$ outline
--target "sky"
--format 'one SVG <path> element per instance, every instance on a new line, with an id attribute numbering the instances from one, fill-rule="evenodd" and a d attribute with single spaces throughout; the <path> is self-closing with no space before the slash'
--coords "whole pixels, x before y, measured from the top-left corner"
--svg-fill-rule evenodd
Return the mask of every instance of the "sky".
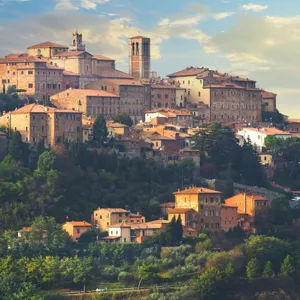
<path id="1" fill-rule="evenodd" d="M 233 0 L 73 0 L 0 0 L 0 56 L 25 52 L 28 46 L 46 41 L 50 41 L 66 45 L 71 42 L 71 35 L 76 29 L 83 34 L 83 38 L 87 51 L 93 54 L 101 54 L 116 59 L 117 68 L 128 73 L 128 37 L 139 35 L 151 37 L 151 69 L 162 77 L 190 66 L 206 67 L 216 70 L 257 80 L 257 86 L 277 94 L 277 106 L 281 112 L 293 118 L 300 118 L 300 0 L 265 0 L 261 1 Z"/>

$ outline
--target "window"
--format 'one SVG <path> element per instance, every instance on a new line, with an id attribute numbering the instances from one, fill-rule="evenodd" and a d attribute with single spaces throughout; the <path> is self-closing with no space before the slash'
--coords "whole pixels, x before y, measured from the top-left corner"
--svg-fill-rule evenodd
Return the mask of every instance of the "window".
<path id="1" fill-rule="evenodd" d="M 161 95 L 159 94 L 157 95 L 158 99 L 161 99 Z"/>
<path id="2" fill-rule="evenodd" d="M 80 229 L 76 229 L 77 234 L 81 233 L 80 232 Z"/>
<path id="3" fill-rule="evenodd" d="M 35 116 L 33 116 L 32 119 L 35 120 Z"/>
<path id="4" fill-rule="evenodd" d="M 33 143 L 35 143 L 36 139 L 34 136 L 32 140 L 33 140 Z"/>
<path id="5" fill-rule="evenodd" d="M 28 71 L 28 74 L 31 75 L 33 74 L 33 71 Z"/>
<path id="6" fill-rule="evenodd" d="M 42 132 L 44 132 L 44 126 L 42 126 Z"/>
<path id="7" fill-rule="evenodd" d="M 190 91 L 188 91 L 188 96 L 190 96 Z"/>
<path id="8" fill-rule="evenodd" d="M 220 224 L 218 223 L 216 223 L 216 228 L 220 228 Z"/>
<path id="9" fill-rule="evenodd" d="M 198 96 L 200 97 L 201 96 L 201 92 L 198 92 Z"/>
<path id="10" fill-rule="evenodd" d="M 26 127 L 26 133 L 28 131 L 28 127 Z"/>
<path id="11" fill-rule="evenodd" d="M 188 80 L 188 84 L 190 84 L 190 80 Z"/>
<path id="12" fill-rule="evenodd" d="M 165 99 L 168 99 L 168 94 L 165 94 Z"/>
<path id="13" fill-rule="evenodd" d="M 32 131 L 36 131 L 36 127 L 34 126 L 32 126 Z"/>
<path id="14" fill-rule="evenodd" d="M 28 88 L 33 88 L 33 84 L 31 82 L 29 85 L 28 83 Z"/>

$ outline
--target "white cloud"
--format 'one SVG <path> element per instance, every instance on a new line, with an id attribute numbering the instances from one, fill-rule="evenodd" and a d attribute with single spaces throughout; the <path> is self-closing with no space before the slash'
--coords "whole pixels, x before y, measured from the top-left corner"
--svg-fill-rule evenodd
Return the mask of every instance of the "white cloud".
<path id="1" fill-rule="evenodd" d="M 94 10 L 96 9 L 98 5 L 104 4 L 110 2 L 110 0 L 80 0 L 76 1 L 76 6 L 74 1 L 72 0 L 55 0 L 57 1 L 56 8 L 58 10 L 77 10 L 80 8 L 86 9 L 89 10 Z"/>
<path id="2" fill-rule="evenodd" d="M 268 5 L 262 5 L 251 3 L 249 3 L 242 6 L 242 8 L 246 10 L 249 10 L 257 12 L 263 11 L 267 9 L 268 9 Z"/>
<path id="3" fill-rule="evenodd" d="M 213 18 L 217 20 L 225 19 L 226 18 L 231 16 L 235 14 L 235 12 L 220 12 L 222 13 L 217 13 L 213 15 Z"/>

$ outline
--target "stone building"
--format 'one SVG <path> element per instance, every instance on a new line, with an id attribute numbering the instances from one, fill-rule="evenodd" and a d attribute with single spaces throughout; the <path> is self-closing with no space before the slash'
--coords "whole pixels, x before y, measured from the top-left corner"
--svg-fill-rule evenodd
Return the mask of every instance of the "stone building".
<path id="1" fill-rule="evenodd" d="M 0 125 L 5 126 L 11 130 L 20 132 L 22 136 L 23 141 L 32 145 L 32 146 L 36 146 L 39 142 L 43 140 L 46 147 L 53 147 L 64 140 L 68 141 L 81 142 L 82 140 L 81 126 L 82 122 L 82 113 L 70 110 L 64 110 L 52 108 L 37 104 L 30 104 L 14 111 L 7 113 L 0 117 Z"/>
<path id="2" fill-rule="evenodd" d="M 0 58 L 0 79 L 2 83 L 7 88 L 11 86 L 23 91 L 19 93 L 21 97 L 35 97 L 40 100 L 46 100 L 50 98 L 50 96 L 66 88 L 66 86 L 77 88 L 78 86 L 79 77 L 75 74 L 67 73 L 62 69 L 47 62 L 47 60 L 33 56 L 29 56 L 26 54 L 16 54 L 14 55 L 9 55 L 3 58 Z"/>
<path id="3" fill-rule="evenodd" d="M 210 112 L 209 121 L 227 122 L 230 121 L 243 120 L 249 122 L 261 122 L 261 107 L 262 101 L 261 90 L 256 87 L 256 82 L 252 80 L 231 76 L 226 73 L 221 73 L 204 68 L 197 68 L 191 67 L 168 75 L 172 83 L 185 89 L 184 96 L 184 104 L 204 104 L 210 106 Z"/>
<path id="4" fill-rule="evenodd" d="M 151 84 L 151 107 L 152 109 L 161 108 L 175 108 L 176 106 L 176 87 L 171 85 L 163 84 L 157 84 L 153 83 L 155 84 Z"/>
<path id="5" fill-rule="evenodd" d="M 151 105 L 151 101 L 150 94 L 151 93 L 149 85 L 145 85 L 140 81 L 136 80 L 120 79 L 102 79 L 87 85 L 87 89 L 94 89 L 103 90 L 116 95 L 120 97 L 120 112 L 125 112 L 129 114 L 134 122 L 138 122 L 143 119 L 145 110 L 149 109 Z"/>
<path id="6" fill-rule="evenodd" d="M 275 93 L 264 91 L 266 90 L 261 90 L 262 100 L 262 106 L 263 110 L 271 112 L 274 112 L 276 109 L 276 99 L 277 95 Z"/>
<path id="7" fill-rule="evenodd" d="M 150 38 L 145 37 L 141 36 L 137 36 L 129 38 L 128 42 L 129 60 L 129 73 L 136 79 L 150 79 L 150 56 L 151 58 L 150 49 Z"/>
<path id="8" fill-rule="evenodd" d="M 68 89 L 56 94 L 51 97 L 51 102 L 58 108 L 71 110 L 81 112 L 88 116 L 93 116 L 102 115 L 106 119 L 112 119 L 114 115 L 120 112 L 120 97 L 106 91 L 102 90 L 78 89 Z"/>
<path id="9" fill-rule="evenodd" d="M 221 198 L 222 194 L 221 192 L 200 187 L 191 187 L 183 190 L 179 190 L 173 194 L 175 195 L 175 208 L 189 208 L 194 210 L 199 213 L 199 220 L 198 229 L 206 229 L 210 231 L 220 231 L 221 227 L 220 225 L 221 221 L 220 217 L 221 203 Z"/>
<path id="10" fill-rule="evenodd" d="M 38 44 L 34 45 L 33 45 L 27 48 L 28 55 L 31 56 L 42 57 L 48 59 L 59 53 L 64 52 L 68 50 L 68 47 L 55 43 L 49 41 Z"/>

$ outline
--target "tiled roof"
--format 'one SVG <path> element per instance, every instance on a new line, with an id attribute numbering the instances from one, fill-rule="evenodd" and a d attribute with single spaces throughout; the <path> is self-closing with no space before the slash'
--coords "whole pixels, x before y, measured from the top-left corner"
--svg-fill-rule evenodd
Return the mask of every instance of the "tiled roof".
<path id="1" fill-rule="evenodd" d="M 194 228 L 185 226 L 182 226 L 184 231 L 187 232 L 196 232 L 198 231 Z"/>
<path id="2" fill-rule="evenodd" d="M 64 69 L 59 67 L 52 64 L 47 63 L 46 65 L 47 69 L 60 70 L 64 70 Z"/>
<path id="3" fill-rule="evenodd" d="M 238 208 L 238 206 L 231 205 L 227 204 L 222 204 L 221 207 L 228 208 Z"/>
<path id="4" fill-rule="evenodd" d="M 166 85 L 160 84 L 151 84 L 151 89 L 176 89 L 176 87 L 172 85 L 170 85 L 164 84 Z"/>
<path id="5" fill-rule="evenodd" d="M 120 228 L 118 227 L 123 228 L 130 228 L 131 226 L 132 225 L 124 221 L 120 222 L 122 223 L 113 224 L 107 227 L 114 228 L 118 228 L 116 227 Z"/>
<path id="6" fill-rule="evenodd" d="M 56 95 L 63 93 L 64 93 L 67 91 L 71 94 L 78 94 L 88 96 L 98 96 L 105 97 L 118 98 L 120 97 L 116 95 L 103 90 L 91 89 L 70 89 L 63 91 L 59 93 L 55 94 Z"/>
<path id="7" fill-rule="evenodd" d="M 132 76 L 126 73 L 116 69 L 110 68 L 112 69 L 108 69 L 100 70 L 101 71 L 97 74 L 100 76 L 104 78 L 113 79 L 113 78 L 118 79 L 135 79 Z"/>
<path id="8" fill-rule="evenodd" d="M 262 97 L 265 98 L 272 98 L 276 97 L 276 94 L 274 93 L 263 90 L 261 90 Z"/>
<path id="9" fill-rule="evenodd" d="M 175 208 L 175 202 L 168 202 L 166 203 L 160 204 L 160 208 Z"/>
<path id="10" fill-rule="evenodd" d="M 248 130 L 256 132 L 263 133 L 267 135 L 290 135 L 290 133 L 285 131 L 283 131 L 274 127 L 269 128 L 265 127 L 266 128 L 260 128 L 246 127 L 245 130 Z"/>
<path id="11" fill-rule="evenodd" d="M 227 205 L 227 202 L 229 200 L 236 199 L 236 200 L 240 199 L 238 200 L 244 199 L 245 195 L 248 199 L 249 198 L 255 201 L 268 201 L 268 199 L 262 196 L 256 194 L 250 193 L 241 193 L 236 195 L 235 195 L 225 200 L 225 205 Z M 231 206 L 229 203 L 228 205 Z"/>
<path id="12" fill-rule="evenodd" d="M 68 71 L 64 70 L 63 73 L 63 75 L 68 76 L 78 76 L 79 78 L 80 74 L 71 72 L 72 71 Z"/>
<path id="13" fill-rule="evenodd" d="M 176 141 L 174 140 L 176 139 L 172 138 L 158 134 L 159 133 L 153 132 L 155 133 L 152 133 L 148 135 L 146 135 L 146 139 L 147 138 L 151 140 L 169 140 Z"/>
<path id="14" fill-rule="evenodd" d="M 71 222 L 66 222 L 66 224 L 72 225 L 74 227 L 92 227 L 93 225 L 85 221 L 69 221 Z"/>
<path id="15" fill-rule="evenodd" d="M 190 208 L 173 208 L 175 209 L 170 209 L 168 212 L 168 214 L 177 214 L 186 213 L 194 209 Z"/>
<path id="16" fill-rule="evenodd" d="M 14 63 L 31 62 L 46 62 L 48 61 L 34 56 L 24 56 L 20 55 L 22 56 L 12 56 L 1 58 L 0 59 L 0 63 Z"/>
<path id="17" fill-rule="evenodd" d="M 55 54 L 54 57 L 64 57 L 75 56 L 79 56 L 84 53 L 86 53 L 90 55 L 92 55 L 85 51 L 65 51 L 67 52 L 63 52 Z"/>
<path id="18" fill-rule="evenodd" d="M 108 127 L 115 128 L 126 128 L 130 127 L 128 126 L 127 125 L 115 122 L 114 122 L 109 125 L 108 126 Z"/>
<path id="19" fill-rule="evenodd" d="M 98 60 L 111 61 L 116 61 L 114 59 L 101 55 L 93 55 L 93 59 L 94 58 Z"/>
<path id="20" fill-rule="evenodd" d="M 209 70 L 206 68 L 201 68 L 195 67 L 197 68 L 191 67 L 190 67 L 174 73 L 167 75 L 169 77 L 173 77 L 190 76 L 196 76 L 200 73 L 206 70 Z"/>
<path id="21" fill-rule="evenodd" d="M 66 46 L 55 43 L 48 41 L 46 42 L 44 42 L 39 44 L 33 45 L 27 48 L 28 49 L 45 48 L 63 48 L 67 49 L 69 47 L 66 47 Z"/>
<path id="22" fill-rule="evenodd" d="M 44 112 L 52 113 L 56 112 L 73 113 L 82 113 L 71 110 L 65 110 L 53 108 L 34 103 L 35 104 L 32 104 L 26 105 L 16 110 L 9 112 L 9 114 L 13 114 L 32 113 L 46 113 Z"/>
<path id="23" fill-rule="evenodd" d="M 155 220 L 147 222 L 147 224 L 167 224 L 170 222 L 168 220 L 160 219 L 156 220 Z"/>
<path id="24" fill-rule="evenodd" d="M 136 80 L 126 79 L 108 79 L 110 82 L 125 86 L 143 86 L 143 85 L 140 81 Z"/>
<path id="25" fill-rule="evenodd" d="M 207 188 L 199 187 L 192 187 L 190 188 L 186 188 L 188 189 L 178 191 L 173 193 L 173 194 L 177 195 L 178 194 L 220 194 L 223 192 L 212 190 Z"/>
<path id="26" fill-rule="evenodd" d="M 96 210 L 100 210 L 101 209 L 111 213 L 129 213 L 129 211 L 121 208 L 99 208 Z"/>
<path id="27" fill-rule="evenodd" d="M 101 239 L 106 240 L 114 240 L 119 239 L 122 237 L 118 236 L 108 236 Z"/>
<path id="28" fill-rule="evenodd" d="M 133 218 L 143 218 L 144 216 L 138 213 L 137 214 L 131 213 L 130 212 L 130 217 Z"/>

